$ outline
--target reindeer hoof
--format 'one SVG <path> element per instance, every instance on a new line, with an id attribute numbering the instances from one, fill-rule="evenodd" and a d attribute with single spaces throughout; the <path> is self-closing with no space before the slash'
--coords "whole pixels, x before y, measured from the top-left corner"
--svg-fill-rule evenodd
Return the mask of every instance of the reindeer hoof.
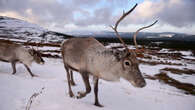
<path id="1" fill-rule="evenodd" d="M 84 92 L 78 92 L 77 99 L 78 99 L 82 98 L 86 96 L 86 93 Z"/>
<path id="2" fill-rule="evenodd" d="M 12 75 L 15 75 L 16 72 L 12 72 Z"/>
<path id="3" fill-rule="evenodd" d="M 72 99 L 74 96 L 75 95 L 71 92 L 69 92 L 69 95 Z"/>
<path id="4" fill-rule="evenodd" d="M 71 85 L 73 86 L 77 86 L 76 85 L 75 83 L 71 81 Z"/>
<path id="5" fill-rule="evenodd" d="M 98 107 L 104 107 L 104 106 L 98 103 L 93 104 Z"/>
<path id="6" fill-rule="evenodd" d="M 38 75 L 34 75 L 33 73 L 32 77 L 40 77 Z"/>

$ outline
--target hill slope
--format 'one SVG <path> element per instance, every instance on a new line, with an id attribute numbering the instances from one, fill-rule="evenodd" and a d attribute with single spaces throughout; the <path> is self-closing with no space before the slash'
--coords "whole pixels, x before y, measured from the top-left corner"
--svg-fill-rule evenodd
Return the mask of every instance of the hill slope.
<path id="1" fill-rule="evenodd" d="M 28 40 L 32 40 L 40 42 L 40 41 L 45 42 L 61 42 L 63 39 L 72 37 L 74 36 L 67 35 L 62 33 L 51 31 L 50 31 L 39 26 L 35 24 L 29 23 L 29 22 L 14 18 L 7 17 L 3 16 L 0 16 L 0 38 L 17 39 Z"/>
<path id="2" fill-rule="evenodd" d="M 0 84 L 1 82 L 0 91 L 0 98 L 1 96 L 0 105 L 0 110 L 24 110 L 30 97 L 35 93 L 40 92 L 41 88 L 45 88 L 40 95 L 35 98 L 34 99 L 30 110 L 97 110 L 101 109 L 93 105 L 94 101 L 94 94 L 92 89 L 91 93 L 82 99 L 70 98 L 68 94 L 68 88 L 67 84 L 66 73 L 64 69 L 63 64 L 61 59 L 46 59 L 46 64 L 42 66 L 42 65 L 33 64 L 31 68 L 34 73 L 40 77 L 31 78 L 30 76 L 23 66 L 24 65 L 18 65 L 17 68 L 18 72 L 14 75 L 11 75 L 10 64 L 0 62 Z M 99 97 L 100 103 L 105 106 L 100 110 L 144 110 L 142 109 L 151 110 L 194 110 L 195 96 L 185 94 L 181 91 L 171 86 L 162 83 L 156 80 L 152 80 L 146 79 L 147 86 L 143 88 L 136 88 L 126 81 L 122 80 L 119 82 L 107 82 L 100 79 L 99 86 Z M 152 66 L 144 65 L 140 65 L 141 71 L 151 75 L 156 73 L 160 69 L 166 67 L 161 65 Z M 75 95 L 77 95 L 77 92 L 85 90 L 84 85 L 82 79 L 78 73 L 74 72 L 75 81 L 77 85 L 74 87 L 72 87 Z M 170 73 L 171 77 L 180 78 L 175 76 Z M 93 84 L 92 79 L 90 81 L 92 86 Z M 192 76 L 191 80 L 194 80 Z"/>

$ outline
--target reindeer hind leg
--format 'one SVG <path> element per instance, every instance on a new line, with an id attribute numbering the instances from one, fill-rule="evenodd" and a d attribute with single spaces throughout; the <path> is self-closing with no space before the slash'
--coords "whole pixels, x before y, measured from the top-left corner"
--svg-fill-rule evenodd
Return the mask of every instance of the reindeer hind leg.
<path id="1" fill-rule="evenodd" d="M 86 96 L 87 94 L 91 92 L 91 87 L 89 81 L 89 75 L 86 73 L 81 73 L 81 75 L 83 79 L 86 89 L 86 91 L 84 92 L 80 91 L 79 93 L 78 91 L 78 95 L 77 98 L 82 98 Z"/>
<path id="2" fill-rule="evenodd" d="M 75 80 L 74 82 L 73 72 L 74 71 L 70 70 L 70 78 L 71 76 L 70 80 L 71 78 L 70 82 L 71 80 L 71 85 L 74 86 L 76 85 Z"/>
<path id="3" fill-rule="evenodd" d="M 74 96 L 73 91 L 72 93 L 71 82 L 70 77 L 69 68 L 65 66 L 65 69 L 67 73 L 68 86 L 69 90 L 69 96 L 72 97 Z"/>
<path id="4" fill-rule="evenodd" d="M 13 61 L 11 63 L 13 71 L 12 74 L 15 74 L 16 72 L 16 63 L 17 62 Z"/>

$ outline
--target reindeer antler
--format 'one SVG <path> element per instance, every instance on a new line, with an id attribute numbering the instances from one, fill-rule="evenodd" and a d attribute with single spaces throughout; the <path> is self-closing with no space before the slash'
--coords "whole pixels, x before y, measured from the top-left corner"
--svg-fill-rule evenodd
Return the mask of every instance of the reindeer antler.
<path id="1" fill-rule="evenodd" d="M 117 28 L 120 22 L 121 21 L 129 14 L 136 8 L 137 4 L 136 2 L 136 5 L 131 9 L 127 12 L 125 13 L 124 11 L 123 14 L 116 23 L 115 26 L 116 27 L 110 26 L 114 31 L 115 31 L 116 35 L 119 39 L 120 41 L 126 49 L 128 49 L 125 43 L 122 39 L 117 30 Z"/>
<path id="2" fill-rule="evenodd" d="M 136 41 L 136 37 L 139 32 L 144 29 L 148 28 L 152 26 L 158 22 L 158 20 L 155 21 L 155 22 L 150 25 L 143 27 L 142 27 L 135 32 L 137 33 L 134 33 L 133 40 L 134 38 L 134 43 L 136 47 L 137 50 L 138 48 L 138 46 Z"/>

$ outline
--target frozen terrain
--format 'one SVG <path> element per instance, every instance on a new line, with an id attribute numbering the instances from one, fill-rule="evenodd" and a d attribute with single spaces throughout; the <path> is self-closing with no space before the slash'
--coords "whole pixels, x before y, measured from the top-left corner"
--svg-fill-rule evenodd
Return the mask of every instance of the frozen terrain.
<path id="1" fill-rule="evenodd" d="M 39 92 L 41 88 L 45 88 L 41 94 L 35 98 L 31 106 L 31 110 L 82 110 L 97 110 L 101 109 L 93 105 L 94 101 L 94 96 L 93 91 L 88 95 L 82 99 L 70 98 L 68 94 L 68 88 L 67 84 L 66 73 L 63 66 L 62 59 L 43 58 L 46 60 L 46 64 L 44 65 L 33 64 L 31 68 L 34 73 L 40 77 L 31 78 L 30 76 L 23 66 L 24 65 L 18 64 L 17 67 L 17 71 L 16 75 L 11 75 L 11 65 L 7 63 L 0 62 L 0 84 L 1 82 L 0 91 L 0 98 L 1 96 L 0 105 L 0 110 L 25 110 L 26 105 L 29 99 L 34 93 Z M 181 90 L 174 87 L 158 81 L 159 80 L 154 80 L 146 79 L 147 85 L 145 88 L 135 88 L 129 83 L 121 78 L 121 82 L 109 82 L 101 80 L 100 79 L 99 92 L 100 103 L 104 105 L 103 110 L 120 110 L 118 109 L 127 110 L 144 110 L 142 109 L 149 110 L 195 110 L 195 96 L 186 94 Z M 153 65 L 141 64 L 140 68 L 142 72 L 148 75 L 153 75 L 159 73 L 159 70 L 163 68 L 168 67 L 184 68 L 188 67 L 192 69 L 195 67 L 194 64 L 190 64 L 178 66 L 162 65 Z M 195 76 L 183 75 L 175 75 L 168 73 L 169 76 L 179 80 L 194 84 L 195 84 L 194 80 Z M 74 72 L 75 81 L 77 85 L 73 89 L 75 96 L 79 90 L 84 90 L 84 85 L 79 74 Z M 91 84 L 93 88 L 93 83 L 91 79 Z M 178 62 L 186 63 L 182 61 L 178 61 Z M 155 60 L 155 58 L 152 59 Z"/>
<path id="2" fill-rule="evenodd" d="M 72 37 L 60 33 L 49 31 L 38 26 L 21 20 L 5 17 L 0 17 L 0 41 L 7 42 L 6 40 L 10 40 L 22 44 L 26 43 L 29 39 L 33 41 L 34 45 L 38 46 L 34 42 L 38 42 L 40 47 L 38 48 L 43 54 L 45 62 L 46 61 L 45 65 L 32 64 L 31 71 L 39 77 L 32 78 L 22 64 L 17 64 L 17 72 L 14 76 L 12 73 L 11 64 L 2 62 L 0 62 L 0 110 L 25 110 L 25 109 L 30 98 L 34 93 L 38 93 L 43 87 L 44 89 L 41 94 L 34 98 L 30 110 L 100 110 L 98 109 L 107 110 L 195 110 L 195 52 L 165 49 L 155 50 L 155 49 L 145 53 L 143 58 L 139 58 L 141 64 L 139 67 L 146 79 L 147 86 L 143 88 L 135 88 L 128 82 L 122 79 L 118 82 L 109 82 L 100 80 L 99 85 L 99 101 L 105 107 L 100 108 L 93 105 L 94 99 L 93 89 L 90 94 L 83 98 L 82 99 L 70 98 L 68 94 L 68 89 L 65 69 L 61 59 L 60 58 L 60 43 L 66 38 Z M 72 90 L 76 96 L 78 91 L 85 90 L 83 82 L 80 76 L 77 72 L 74 72 L 75 83 L 78 84 Z M 114 46 L 119 46 L 122 44 L 117 43 L 106 46 L 110 48 Z M 91 77 L 90 81 L 93 88 L 93 82 Z M 134 48 L 133 46 L 129 47 L 130 48 Z"/>

